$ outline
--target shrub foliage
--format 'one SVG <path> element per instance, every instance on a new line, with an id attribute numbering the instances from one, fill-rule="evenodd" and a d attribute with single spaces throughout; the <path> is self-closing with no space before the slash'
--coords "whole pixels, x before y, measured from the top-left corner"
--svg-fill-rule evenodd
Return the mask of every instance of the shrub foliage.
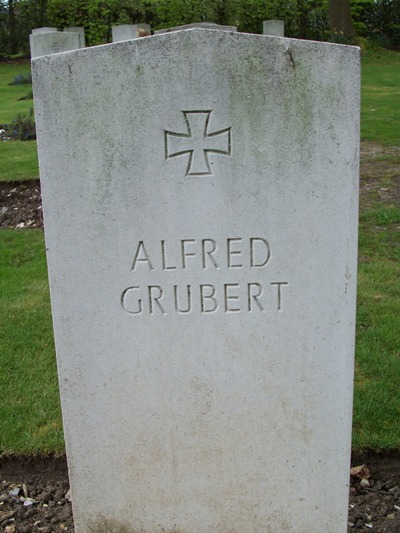
<path id="1" fill-rule="evenodd" d="M 20 53 L 29 53 L 29 34 L 32 28 L 48 25 L 61 29 L 72 26 L 84 26 L 87 43 L 93 45 L 111 41 L 111 25 L 146 23 L 157 29 L 194 22 L 206 21 L 237 26 L 241 32 L 261 33 L 263 20 L 272 19 L 284 19 L 286 35 L 290 37 L 323 40 L 333 39 L 338 42 L 345 42 L 348 35 L 339 28 L 331 34 L 329 17 L 345 4 L 350 5 L 352 16 L 352 25 L 357 36 L 373 40 L 384 46 L 400 49 L 400 0 L 106 0 L 0 0 L 0 57 Z"/>
<path id="2" fill-rule="evenodd" d="M 36 139 L 36 132 L 35 121 L 34 116 L 33 109 L 32 107 L 28 114 L 18 114 L 13 121 L 9 124 L 4 125 L 4 136 L 11 140 L 16 140 L 27 141 Z"/>

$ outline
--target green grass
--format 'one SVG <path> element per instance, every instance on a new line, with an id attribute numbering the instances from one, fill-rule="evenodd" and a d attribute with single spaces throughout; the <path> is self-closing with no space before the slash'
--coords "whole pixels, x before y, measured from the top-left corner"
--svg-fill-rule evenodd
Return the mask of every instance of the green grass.
<path id="1" fill-rule="evenodd" d="M 33 106 L 33 99 L 21 100 L 31 92 L 32 86 L 28 84 L 20 85 L 8 85 L 19 74 L 27 75 L 30 71 L 30 64 L 28 63 L 16 64 L 0 63 L 0 125 L 10 123 L 19 114 L 27 114 Z M 0 143 L 0 181 L 6 181 L 15 180 L 20 181 L 38 178 L 39 174 L 37 150 L 37 146 L 35 141 L 8 141 Z"/>
<path id="2" fill-rule="evenodd" d="M 355 449 L 400 449 L 400 397 L 399 393 L 400 361 L 400 205 L 385 205 L 378 201 L 373 207 L 360 214 L 359 257 L 356 362 L 354 412 L 353 429 L 353 445 Z"/>
<path id="3" fill-rule="evenodd" d="M 0 356 L 1 360 L 0 387 L 1 405 L 0 428 L 0 452 L 15 452 L 29 454 L 63 450 L 63 442 L 58 391 L 46 268 L 43 232 L 39 230 L 22 231 L 10 230 L 0 230 L 0 310 L 1 324 L 0 331 L 1 347 Z"/>
<path id="4" fill-rule="evenodd" d="M 400 172 L 400 150 L 390 145 L 379 151 L 372 145 L 372 150 L 366 154 L 363 175 L 361 176 L 359 254 L 356 363 L 353 432 L 353 446 L 355 450 L 375 449 L 380 450 L 400 450 L 400 396 L 399 392 L 400 370 L 400 199 L 398 188 L 398 176 Z M 385 63 L 395 62 L 400 70 L 400 64 L 396 63 L 400 55 L 385 52 L 382 57 Z M 374 69 L 380 57 L 375 53 L 365 60 Z M 392 140 L 399 139 L 400 125 L 398 121 L 391 132 Z M 376 136 L 383 135 L 385 126 L 380 121 L 377 125 Z M 382 74 L 382 83 L 389 84 L 388 79 Z"/>
<path id="5" fill-rule="evenodd" d="M 400 146 L 400 53 L 396 52 L 367 50 L 362 61 L 362 88 L 361 93 L 362 97 L 361 108 L 361 138 L 367 140 L 393 145 Z"/>
<path id="6" fill-rule="evenodd" d="M 39 177 L 38 165 L 37 146 L 36 141 L 8 141 L 0 143 L 0 157 L 1 161 L 0 170 L 0 181 L 10 181 L 14 180 L 21 181 L 37 178 Z"/>
<path id="7" fill-rule="evenodd" d="M 9 85 L 13 78 L 19 74 L 27 74 L 30 70 L 30 64 L 29 62 L 22 64 L 16 64 L 0 63 L 0 124 L 10 123 L 14 119 L 17 114 L 21 113 L 26 114 L 33 105 L 33 100 L 19 100 L 29 93 L 31 89 L 31 85 Z"/>
<path id="8" fill-rule="evenodd" d="M 356 360 L 353 431 L 353 449 L 358 450 L 368 449 L 383 450 L 400 450 L 400 260 L 400 208 L 398 200 L 382 203 L 376 190 L 362 208 L 360 219 Z M 383 50 L 369 50 L 363 55 L 362 66 L 361 138 L 387 145 L 400 146 L 400 53 Z M 375 157 L 375 162 L 386 161 L 391 169 L 392 175 L 369 176 L 368 180 L 376 185 L 375 189 L 396 187 L 393 177 L 398 174 L 400 162 L 394 154 Z"/>

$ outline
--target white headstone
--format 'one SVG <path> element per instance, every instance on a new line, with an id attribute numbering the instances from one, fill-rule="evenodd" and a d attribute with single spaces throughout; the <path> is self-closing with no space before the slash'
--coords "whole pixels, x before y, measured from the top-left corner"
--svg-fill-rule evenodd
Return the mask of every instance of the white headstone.
<path id="1" fill-rule="evenodd" d="M 50 285 L 66 443 L 72 488 L 76 533 L 247 532 L 345 533 L 346 529 L 351 430 L 356 276 L 359 112 L 359 48 L 339 45 L 200 29 L 192 29 L 33 60 L 33 74 Z"/>
<path id="2" fill-rule="evenodd" d="M 74 50 L 81 48 L 81 42 L 79 33 L 53 31 L 55 32 L 32 33 L 30 36 L 30 50 L 32 59 L 41 56 L 62 52 Z"/>
<path id="3" fill-rule="evenodd" d="M 134 39 L 141 37 L 150 36 L 151 32 L 150 25 L 146 24 L 141 24 L 131 25 L 125 24 L 127 25 L 112 26 L 112 41 L 115 42 Z"/>
<path id="4" fill-rule="evenodd" d="M 57 28 L 53 27 L 39 27 L 41 28 L 36 28 L 32 29 L 31 33 L 34 34 L 46 33 L 51 32 L 56 32 L 57 30 Z"/>
<path id="5" fill-rule="evenodd" d="M 225 31 L 236 32 L 238 27 L 234 26 L 218 25 L 218 24 L 207 22 L 203 22 L 201 23 L 193 23 L 174 27 L 155 31 L 155 35 L 156 34 L 168 33 L 174 31 L 178 31 L 186 29 L 200 28 L 205 29 L 212 29 L 221 31 Z"/>
<path id="6" fill-rule="evenodd" d="M 280 20 L 267 20 L 263 22 L 263 35 L 284 37 L 284 21 Z"/>
<path id="7" fill-rule="evenodd" d="M 69 28 L 64 28 L 63 32 L 67 32 L 78 33 L 80 36 L 80 48 L 84 48 L 86 45 L 85 36 L 85 32 L 84 27 L 67 27 Z"/>

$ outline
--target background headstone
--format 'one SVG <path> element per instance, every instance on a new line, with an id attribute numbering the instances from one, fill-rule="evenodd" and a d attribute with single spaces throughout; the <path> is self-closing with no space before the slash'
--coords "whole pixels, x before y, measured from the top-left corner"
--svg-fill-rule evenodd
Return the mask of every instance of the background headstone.
<path id="1" fill-rule="evenodd" d="M 57 30 L 57 28 L 51 27 L 39 27 L 41 28 L 36 28 L 32 29 L 31 33 L 34 34 L 45 33 L 52 32 L 56 32 Z"/>
<path id="2" fill-rule="evenodd" d="M 205 29 L 213 29 L 221 31 L 225 31 L 236 32 L 238 27 L 234 26 L 230 26 L 220 25 L 214 23 L 206 22 L 199 23 L 193 23 L 174 27 L 155 31 L 155 34 L 160 34 L 178 31 L 186 29 L 200 28 Z"/>
<path id="3" fill-rule="evenodd" d="M 132 25 L 124 24 L 126 25 L 112 26 L 112 41 L 115 42 L 134 39 L 151 35 L 151 30 L 150 25 L 146 24 L 140 24 Z"/>
<path id="4" fill-rule="evenodd" d="M 264 35 L 275 36 L 284 37 L 284 21 L 280 20 L 267 20 L 263 22 L 263 33 Z"/>
<path id="5" fill-rule="evenodd" d="M 59 31 L 52 32 L 44 32 L 32 33 L 30 36 L 30 50 L 32 59 L 40 56 L 73 50 L 81 48 L 81 38 L 79 33 L 65 32 L 57 32 Z"/>
<path id="6" fill-rule="evenodd" d="M 80 36 L 80 48 L 84 48 L 86 45 L 85 36 L 85 32 L 84 27 L 71 27 L 67 28 L 64 28 L 63 32 L 67 32 L 78 33 Z"/>
<path id="7" fill-rule="evenodd" d="M 199 29 L 190 29 L 33 60 L 33 76 L 49 274 L 65 435 L 72 490 L 76 533 L 247 532 L 346 533 L 347 520 L 353 377 L 357 231 L 359 112 L 359 49 L 348 46 Z"/>

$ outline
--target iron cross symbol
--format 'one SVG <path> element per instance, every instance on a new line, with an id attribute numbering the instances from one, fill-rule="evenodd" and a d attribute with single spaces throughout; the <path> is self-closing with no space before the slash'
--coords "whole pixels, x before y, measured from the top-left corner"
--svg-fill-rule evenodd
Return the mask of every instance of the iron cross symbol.
<path id="1" fill-rule="evenodd" d="M 225 155 L 231 155 L 231 128 L 229 127 L 219 131 L 209 132 L 209 123 L 212 111 L 182 111 L 186 123 L 187 133 L 178 133 L 165 130 L 165 154 L 166 160 L 179 156 L 188 155 L 188 161 L 186 171 L 186 176 L 203 176 L 212 174 L 209 157 L 210 153 Z"/>

